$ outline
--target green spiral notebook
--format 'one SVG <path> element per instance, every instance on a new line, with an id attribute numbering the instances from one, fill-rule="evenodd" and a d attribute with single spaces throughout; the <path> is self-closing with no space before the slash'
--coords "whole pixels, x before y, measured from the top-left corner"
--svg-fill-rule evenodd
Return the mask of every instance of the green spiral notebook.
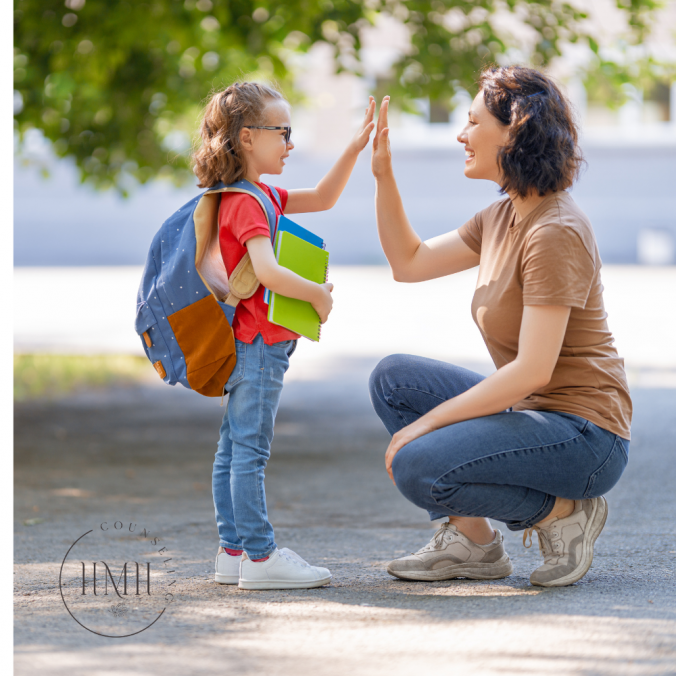
<path id="1" fill-rule="evenodd" d="M 329 253 L 286 231 L 280 231 L 277 238 L 276 257 L 279 265 L 291 270 L 306 279 L 319 283 L 324 283 L 327 278 Z M 304 336 L 313 341 L 319 341 L 321 332 L 321 323 L 315 310 L 309 302 L 283 296 L 273 292 L 270 296 L 270 301 L 268 309 L 268 320 L 272 323 L 279 325 Z"/>

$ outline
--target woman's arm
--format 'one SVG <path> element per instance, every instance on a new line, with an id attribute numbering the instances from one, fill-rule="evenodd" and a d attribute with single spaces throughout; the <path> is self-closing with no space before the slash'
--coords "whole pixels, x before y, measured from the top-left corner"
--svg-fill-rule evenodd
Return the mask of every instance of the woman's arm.
<path id="1" fill-rule="evenodd" d="M 245 245 L 249 253 L 256 276 L 261 284 L 272 291 L 288 297 L 310 302 L 319 316 L 321 323 L 325 323 L 332 308 L 333 300 L 331 294 L 334 285 L 330 283 L 320 284 L 307 280 L 290 270 L 279 265 L 275 258 L 269 237 L 258 235 L 246 241 Z"/>
<path id="2" fill-rule="evenodd" d="M 373 97 L 369 97 L 370 99 L 361 128 L 338 160 L 325 176 L 321 179 L 314 189 L 303 189 L 289 190 L 288 199 L 285 209 L 285 213 L 302 213 L 322 211 L 327 210 L 333 207 L 342 193 L 351 174 L 359 154 L 369 141 L 370 133 L 374 126 L 373 119 L 375 111 L 375 101 Z"/>
<path id="3" fill-rule="evenodd" d="M 480 257 L 465 244 L 455 230 L 451 232 L 423 242 L 411 226 L 407 218 L 392 169 L 387 116 L 389 97 L 385 97 L 382 103 L 373 144 L 372 170 L 376 180 L 376 221 L 381 245 L 391 267 L 394 279 L 403 282 L 419 282 L 452 274 L 478 265 Z"/>
<path id="4" fill-rule="evenodd" d="M 403 446 L 417 438 L 435 430 L 465 420 L 491 415 L 505 410 L 544 386 L 549 382 L 559 356 L 571 308 L 566 306 L 525 306 L 520 329 L 518 353 L 516 359 L 503 367 L 467 391 L 439 405 L 413 423 L 402 429 L 394 435 L 386 453 L 386 468 L 390 477 L 394 481 L 391 468 L 394 456 Z"/>

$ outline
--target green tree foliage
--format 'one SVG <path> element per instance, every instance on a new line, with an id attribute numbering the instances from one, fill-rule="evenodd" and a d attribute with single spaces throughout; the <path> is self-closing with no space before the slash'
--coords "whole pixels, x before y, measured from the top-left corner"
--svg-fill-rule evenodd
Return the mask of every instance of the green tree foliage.
<path id="1" fill-rule="evenodd" d="M 65 0 L 17 0 L 15 12 L 15 90 L 20 93 L 22 107 L 16 118 L 20 135 L 30 128 L 39 128 L 52 143 L 57 156 L 75 158 L 83 177 L 98 187 L 124 186 L 124 174 L 131 175 L 142 183 L 159 174 L 179 177 L 187 158 L 174 147 L 177 131 L 193 132 L 199 109 L 210 91 L 246 74 L 277 78 L 283 85 L 290 83 L 284 57 L 290 49 L 303 49 L 319 40 L 333 40 L 346 56 L 359 47 L 358 29 L 365 20 L 361 5 L 350 0 L 294 0 L 266 5 L 248 0 Z"/>
<path id="2" fill-rule="evenodd" d="M 448 112 L 453 94 L 460 88 L 475 93 L 477 75 L 486 64 L 527 63 L 536 67 L 545 66 L 562 55 L 564 45 L 581 42 L 589 48 L 591 71 L 603 70 L 596 78 L 613 78 L 608 84 L 617 91 L 617 86 L 636 78 L 628 63 L 616 63 L 599 58 L 599 48 L 586 12 L 580 9 L 584 4 L 553 0 L 414 0 L 399 3 L 390 10 L 410 27 L 412 38 L 412 50 L 395 65 L 395 79 L 386 87 L 395 97 L 405 101 L 425 97 Z M 649 27 L 654 10 L 661 6 L 659 0 L 615 0 L 627 23 L 626 46 L 640 43 Z M 641 74 L 647 73 L 649 59 L 645 59 Z"/>
<path id="3" fill-rule="evenodd" d="M 189 160 L 185 141 L 193 134 L 201 105 L 211 91 L 245 75 L 275 79 L 293 96 L 288 57 L 322 40 L 335 45 L 338 68 L 359 70 L 359 29 L 373 22 L 378 12 L 390 14 L 407 24 L 411 34 L 411 49 L 393 67 L 393 78 L 387 81 L 388 92 L 405 104 L 424 96 L 447 110 L 458 87 L 472 91 L 479 71 L 486 63 L 519 60 L 542 66 L 561 54 L 564 43 L 583 41 L 597 54 L 598 46 L 588 30 L 585 13 L 560 0 L 289 0 L 283 4 L 254 0 L 46 0 L 17 0 L 15 7 L 15 54 L 16 126 L 21 138 L 29 128 L 37 128 L 51 141 L 57 156 L 74 158 L 84 179 L 101 188 L 115 186 L 124 192 L 129 175 L 142 183 L 156 176 L 183 177 Z M 639 42 L 658 0 L 615 0 L 626 15 L 634 42 Z M 628 68 L 599 59 L 599 76 L 612 85 L 632 80 Z M 529 44 L 505 29 L 505 16 L 529 28 Z"/>

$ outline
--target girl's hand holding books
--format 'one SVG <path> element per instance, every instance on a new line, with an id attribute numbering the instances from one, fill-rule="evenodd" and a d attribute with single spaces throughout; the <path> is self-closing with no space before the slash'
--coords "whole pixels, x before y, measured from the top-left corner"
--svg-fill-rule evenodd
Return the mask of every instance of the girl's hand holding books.
<path id="1" fill-rule="evenodd" d="M 311 302 L 312 307 L 314 308 L 318 315 L 322 324 L 326 322 L 333 306 L 333 299 L 331 293 L 333 289 L 333 283 L 323 283 L 318 286 L 317 296 Z"/>

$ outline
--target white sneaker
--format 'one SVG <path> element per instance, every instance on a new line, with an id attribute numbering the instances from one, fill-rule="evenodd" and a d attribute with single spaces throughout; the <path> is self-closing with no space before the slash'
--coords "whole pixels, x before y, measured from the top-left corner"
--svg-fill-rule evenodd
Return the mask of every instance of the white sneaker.
<path id="1" fill-rule="evenodd" d="M 237 556 L 233 556 L 225 552 L 217 554 L 215 565 L 215 581 L 220 584 L 238 584 L 239 580 L 240 564 L 242 560 L 242 555 Z"/>
<path id="2" fill-rule="evenodd" d="M 328 584 L 333 577 L 327 568 L 312 566 L 302 559 L 298 554 L 287 548 L 275 550 L 266 561 L 258 562 L 252 562 L 244 552 L 240 569 L 239 588 L 253 590 L 276 589 L 313 588 Z"/>

